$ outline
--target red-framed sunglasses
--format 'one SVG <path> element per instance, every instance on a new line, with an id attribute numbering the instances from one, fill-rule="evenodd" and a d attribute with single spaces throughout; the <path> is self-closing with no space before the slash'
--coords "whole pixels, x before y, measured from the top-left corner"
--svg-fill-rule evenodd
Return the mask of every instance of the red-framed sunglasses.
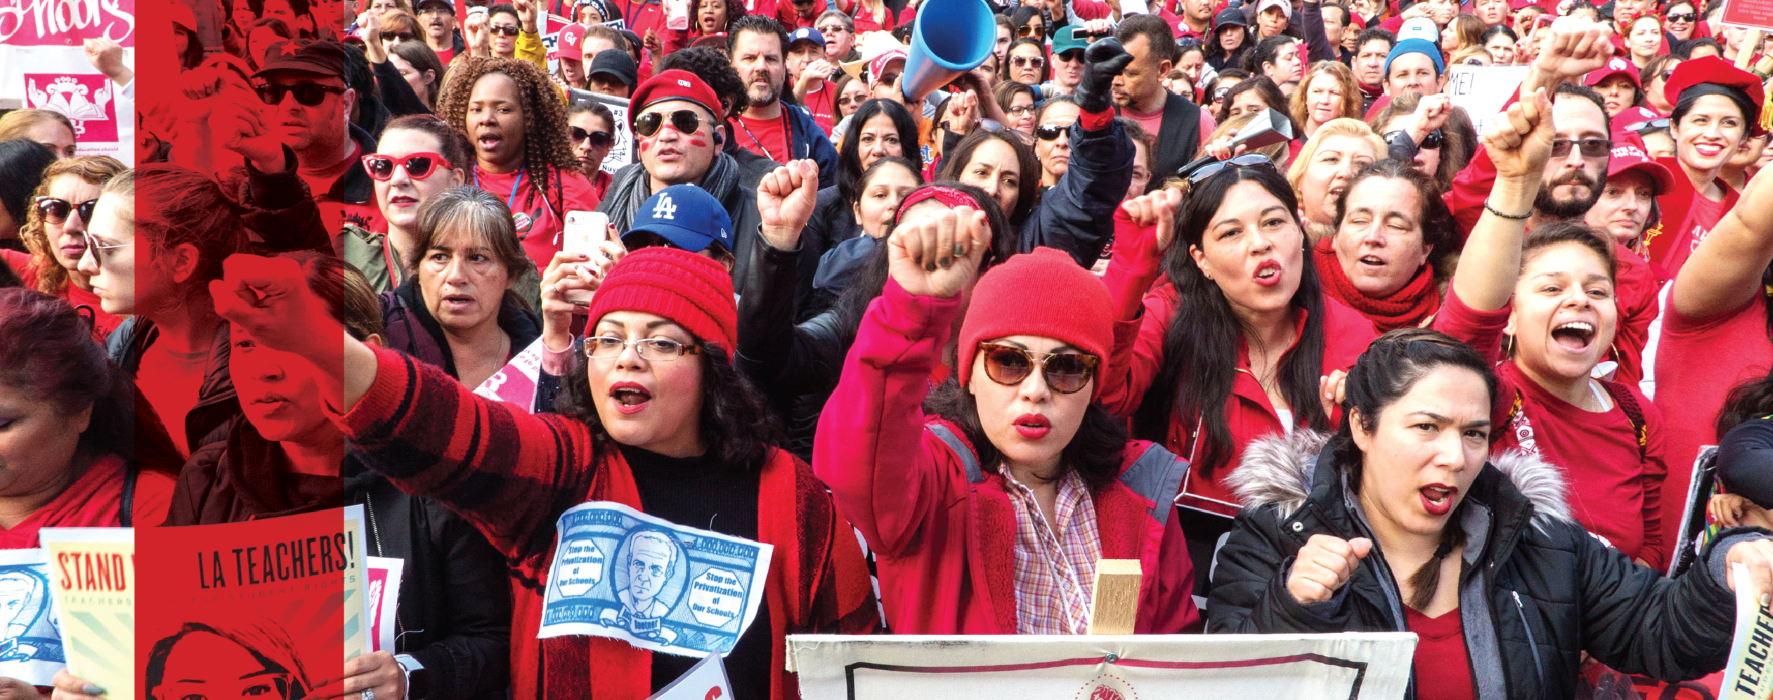
<path id="1" fill-rule="evenodd" d="M 446 169 L 455 167 L 440 154 L 435 152 L 416 152 L 403 157 L 397 157 L 380 154 L 363 155 L 362 162 L 367 173 L 375 180 L 385 181 L 391 178 L 396 166 L 405 167 L 411 179 L 425 179 L 440 168 Z"/>

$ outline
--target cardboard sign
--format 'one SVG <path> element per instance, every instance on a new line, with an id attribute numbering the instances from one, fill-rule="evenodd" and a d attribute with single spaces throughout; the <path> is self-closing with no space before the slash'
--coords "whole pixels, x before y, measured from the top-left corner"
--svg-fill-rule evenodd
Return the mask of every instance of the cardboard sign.
<path id="1" fill-rule="evenodd" d="M 1773 32 L 1773 0 L 1727 0 L 1721 16 L 1721 23 L 1769 32 Z"/>
<path id="2" fill-rule="evenodd" d="M 1286 698 L 1290 700 L 1389 700 L 1404 696 L 1417 639 L 1414 633 L 1349 633 L 1320 635 L 1198 635 L 1082 637 L 1051 636 L 871 636 L 789 635 L 789 670 L 797 672 L 802 696 L 808 700 L 896 700 L 904 698 L 966 698 L 970 700 L 1023 700 L 1027 698 L 1074 698 L 1080 700 L 1135 700 L 1143 698 Z"/>
<path id="3" fill-rule="evenodd" d="M 366 557 L 367 569 L 365 602 L 368 609 L 370 651 L 395 651 L 399 594 L 404 567 L 404 558 Z"/>
<path id="4" fill-rule="evenodd" d="M 59 622 L 55 609 L 47 556 L 43 549 L 0 550 L 0 676 L 20 679 L 34 685 L 48 686 L 56 671 L 67 665 Z M 58 582 L 73 585 L 70 577 Z"/>
<path id="5" fill-rule="evenodd" d="M 717 654 L 710 654 L 678 678 L 653 695 L 647 700 L 715 700 L 733 697 L 721 657 Z"/>
<path id="6" fill-rule="evenodd" d="M 576 103 L 598 103 L 609 109 L 614 118 L 613 144 L 600 166 L 600 170 L 613 174 L 622 168 L 633 163 L 634 145 L 634 137 L 630 127 L 628 111 L 629 101 L 583 90 L 573 89 L 569 91 L 569 101 Z"/>
<path id="7" fill-rule="evenodd" d="M 134 106 L 121 89 L 93 68 L 84 55 L 83 40 L 91 38 L 109 38 L 125 48 L 125 64 L 135 65 L 136 11 L 134 0 L 0 0 L 0 104 L 54 111 L 65 115 L 75 126 L 78 156 L 108 155 L 130 164 L 134 161 Z"/>
<path id="8" fill-rule="evenodd" d="M 1736 588 L 1736 627 L 1729 661 L 1726 667 L 1723 689 L 1727 700 L 1764 700 L 1773 695 L 1773 616 L 1757 599 L 1757 594 L 1747 582 L 1751 580 L 1748 568 L 1739 562 L 1731 565 Z"/>
<path id="9" fill-rule="evenodd" d="M 130 528 L 43 528 L 40 537 L 49 558 L 51 581 L 65 646 L 68 670 L 74 675 L 106 689 L 108 698 L 135 698 L 135 602 L 139 583 L 135 568 L 134 530 Z"/>
<path id="10" fill-rule="evenodd" d="M 539 338 L 511 359 L 509 363 L 474 389 L 474 393 L 482 397 L 513 404 L 531 413 L 535 412 L 534 404 L 539 382 L 542 361 L 543 341 Z"/>
<path id="11" fill-rule="evenodd" d="M 685 656 L 730 653 L 745 630 L 754 622 L 761 601 L 773 546 L 669 522 L 616 503 L 595 501 L 569 508 L 558 520 L 558 543 L 548 578 L 538 639 L 577 634 L 621 639 L 640 649 Z"/>
<path id="12" fill-rule="evenodd" d="M 1515 95 L 1530 69 L 1526 66 L 1471 66 L 1459 65 L 1450 70 L 1444 91 L 1454 106 L 1464 109 L 1470 117 L 1479 134 L 1487 132 L 1493 119 L 1502 112 L 1509 99 Z"/>

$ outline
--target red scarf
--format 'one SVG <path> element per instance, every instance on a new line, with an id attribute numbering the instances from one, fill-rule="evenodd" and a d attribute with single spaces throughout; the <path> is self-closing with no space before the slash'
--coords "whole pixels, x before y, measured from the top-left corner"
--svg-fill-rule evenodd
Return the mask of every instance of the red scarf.
<path id="1" fill-rule="evenodd" d="M 1351 307 L 1373 322 L 1380 334 L 1399 328 L 1418 326 L 1437 312 L 1440 304 L 1440 298 L 1430 266 L 1424 265 L 1404 287 L 1385 298 L 1370 297 L 1354 287 L 1346 277 L 1332 246 L 1332 238 L 1324 238 L 1314 246 L 1315 263 L 1326 292 Z"/>

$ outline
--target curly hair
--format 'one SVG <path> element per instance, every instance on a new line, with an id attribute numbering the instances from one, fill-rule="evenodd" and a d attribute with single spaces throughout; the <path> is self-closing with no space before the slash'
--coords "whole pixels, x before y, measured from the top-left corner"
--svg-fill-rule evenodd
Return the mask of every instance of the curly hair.
<path id="1" fill-rule="evenodd" d="M 68 270 L 55 260 L 41 211 L 35 205 L 26 208 L 25 224 L 20 228 L 19 234 L 32 258 L 32 264 L 36 271 L 36 280 L 24 280 L 38 291 L 59 296 L 65 291 L 71 277 Z M 74 175 L 87 184 L 101 186 L 129 167 L 110 156 L 85 156 L 56 162 L 45 169 L 32 197 L 47 196 L 53 180 L 65 175 Z"/>
<path id="2" fill-rule="evenodd" d="M 567 110 L 547 75 L 533 64 L 522 60 L 494 57 L 464 57 L 459 65 L 453 65 L 445 85 L 437 100 L 438 113 L 454 128 L 467 132 L 468 102 L 474 86 L 484 76 L 495 73 L 506 75 L 516 84 L 523 109 L 524 129 L 524 158 L 538 191 L 545 191 L 562 172 L 578 172 L 579 165 L 569 142 Z"/>

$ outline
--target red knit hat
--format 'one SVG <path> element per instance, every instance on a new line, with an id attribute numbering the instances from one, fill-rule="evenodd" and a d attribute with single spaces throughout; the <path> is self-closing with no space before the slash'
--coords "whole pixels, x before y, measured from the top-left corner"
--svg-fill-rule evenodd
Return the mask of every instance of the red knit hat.
<path id="1" fill-rule="evenodd" d="M 593 297 L 588 316 L 592 326 L 606 314 L 616 311 L 635 311 L 656 314 L 682 326 L 702 342 L 720 346 L 731 355 L 735 352 L 737 316 L 731 277 L 723 265 L 707 257 L 674 248 L 647 247 L 628 254 L 611 269 Z"/>
<path id="2" fill-rule="evenodd" d="M 1053 248 L 1041 247 L 1028 254 L 1015 255 L 986 273 L 976 285 L 960 334 L 958 378 L 963 388 L 968 382 L 978 346 L 982 341 L 1016 335 L 1045 337 L 1063 342 L 1099 358 L 1092 398 L 1098 394 L 1109 371 L 1108 362 L 1113 340 L 1112 306 L 1107 289 L 1099 279 L 1076 263 L 1071 256 Z"/>

